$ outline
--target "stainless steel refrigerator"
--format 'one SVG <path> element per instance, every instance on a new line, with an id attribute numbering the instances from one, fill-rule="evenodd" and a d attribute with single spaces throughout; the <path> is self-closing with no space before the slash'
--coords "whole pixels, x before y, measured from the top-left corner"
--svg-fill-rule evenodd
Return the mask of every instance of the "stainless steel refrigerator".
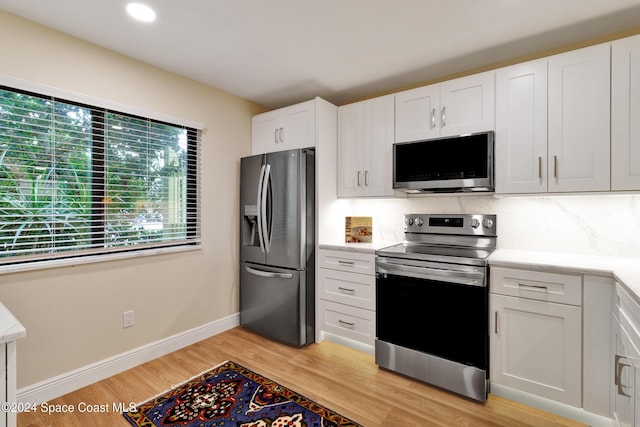
<path id="1" fill-rule="evenodd" d="M 240 215 L 240 323 L 247 329 L 269 338 L 295 346 L 303 346 L 315 340 L 315 254 L 315 149 L 309 148 L 283 151 L 241 158 Z"/>

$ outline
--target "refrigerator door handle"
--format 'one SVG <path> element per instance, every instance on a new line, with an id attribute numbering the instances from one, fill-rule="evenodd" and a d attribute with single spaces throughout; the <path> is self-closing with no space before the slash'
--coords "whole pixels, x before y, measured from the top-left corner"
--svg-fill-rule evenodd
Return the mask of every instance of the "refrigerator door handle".
<path id="1" fill-rule="evenodd" d="M 263 233 L 263 225 L 264 220 L 262 207 L 262 192 L 265 173 L 265 165 L 262 165 L 260 170 L 258 186 L 257 197 L 257 210 L 256 215 L 257 227 L 257 231 L 261 252 L 265 254 L 265 243 Z"/>
<path id="2" fill-rule="evenodd" d="M 245 268 L 247 272 L 261 277 L 270 278 L 292 279 L 294 274 L 290 273 L 281 273 L 259 270 L 251 267 L 245 266 Z"/>
<path id="3" fill-rule="evenodd" d="M 266 164 L 264 172 L 264 178 L 262 182 L 262 190 L 260 210 L 260 216 L 262 219 L 262 236 L 264 243 L 264 249 L 266 253 L 269 253 L 271 242 L 269 231 L 269 219 L 267 215 L 268 190 L 269 186 L 270 179 L 270 172 L 271 166 L 270 164 Z"/>

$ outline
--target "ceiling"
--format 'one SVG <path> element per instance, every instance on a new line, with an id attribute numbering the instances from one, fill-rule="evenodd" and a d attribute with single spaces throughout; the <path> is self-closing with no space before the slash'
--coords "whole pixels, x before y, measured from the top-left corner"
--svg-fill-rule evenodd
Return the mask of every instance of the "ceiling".
<path id="1" fill-rule="evenodd" d="M 272 108 L 276 108 L 319 96 L 338 104 L 431 80 L 451 74 L 635 27 L 640 23 L 640 0 L 173 0 L 136 0 L 154 8 L 159 18 L 152 23 L 136 22 L 125 13 L 126 0 L 0 0 L 1 9 L 115 51 Z"/>

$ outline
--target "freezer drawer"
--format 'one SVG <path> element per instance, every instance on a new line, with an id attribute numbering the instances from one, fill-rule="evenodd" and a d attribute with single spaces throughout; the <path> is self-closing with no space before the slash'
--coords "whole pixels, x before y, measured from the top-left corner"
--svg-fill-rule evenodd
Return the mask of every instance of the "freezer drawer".
<path id="1" fill-rule="evenodd" d="M 306 270 L 294 270 L 271 267 L 252 263 L 241 262 L 240 278 L 242 285 L 240 289 L 240 323 L 247 329 L 258 334 L 290 345 L 301 346 L 308 344 L 314 340 L 314 322 L 315 314 L 314 305 L 313 278 L 308 277 Z"/>

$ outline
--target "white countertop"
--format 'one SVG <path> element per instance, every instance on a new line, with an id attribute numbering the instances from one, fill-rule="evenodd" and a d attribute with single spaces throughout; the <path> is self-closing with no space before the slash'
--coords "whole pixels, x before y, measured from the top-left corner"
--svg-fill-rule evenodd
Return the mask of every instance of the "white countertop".
<path id="1" fill-rule="evenodd" d="M 2 303 L 0 303 L 0 343 L 6 343 L 26 336 L 26 330 L 24 327 Z"/>
<path id="2" fill-rule="evenodd" d="M 528 251 L 504 249 L 497 249 L 489 258 L 489 265 L 494 266 L 512 268 L 523 268 L 540 270 L 550 272 L 582 274 L 611 277 L 626 287 L 636 298 L 640 304 L 640 258 L 630 258 L 590 255 L 566 254 L 561 253 Z M 338 250 L 370 254 L 374 254 L 376 250 L 399 243 L 395 241 L 374 241 L 370 243 L 347 243 L 343 242 L 323 243 L 319 244 L 319 249 Z"/>
<path id="3" fill-rule="evenodd" d="M 368 254 L 374 254 L 376 250 L 396 244 L 400 242 L 392 241 L 387 241 L 375 240 L 370 243 L 350 243 L 340 242 L 320 243 L 319 246 L 320 249 L 334 250 L 339 250 L 351 252 L 356 252 Z"/>
<path id="4" fill-rule="evenodd" d="M 591 255 L 582 255 L 527 251 L 498 249 L 489 258 L 489 265 L 494 266 L 517 268 L 528 268 L 553 272 L 560 272 L 586 274 L 612 277 L 631 291 L 640 303 L 640 258 L 627 258 Z"/>

